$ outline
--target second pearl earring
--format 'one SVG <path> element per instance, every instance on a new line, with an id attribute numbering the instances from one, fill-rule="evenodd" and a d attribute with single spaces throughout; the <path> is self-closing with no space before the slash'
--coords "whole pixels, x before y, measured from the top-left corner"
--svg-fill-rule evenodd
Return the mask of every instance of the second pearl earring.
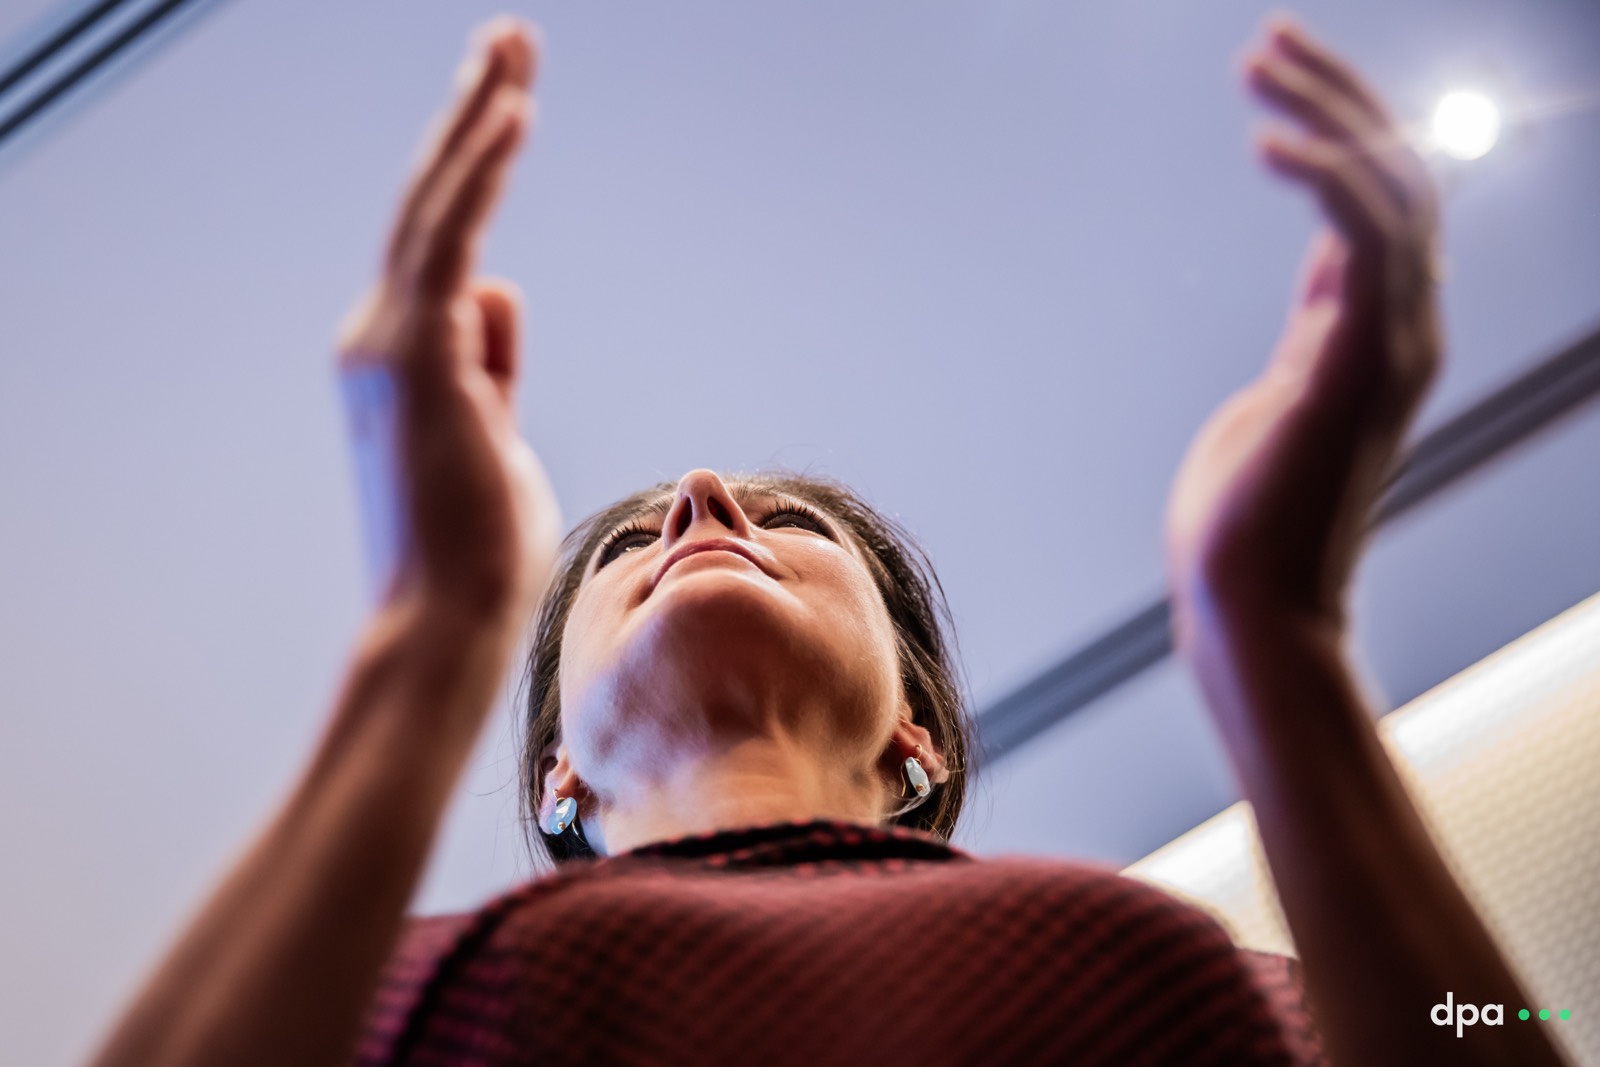
<path id="1" fill-rule="evenodd" d="M 906 757 L 903 766 L 903 770 L 906 781 L 906 786 L 902 788 L 902 796 L 907 796 L 907 787 L 919 797 L 926 797 L 931 789 L 930 779 L 917 756 Z M 919 745 L 916 750 L 919 756 L 923 748 Z"/>
<path id="2" fill-rule="evenodd" d="M 575 821 L 577 804 L 573 797 L 559 798 L 548 828 L 550 833 L 559 836 Z"/>

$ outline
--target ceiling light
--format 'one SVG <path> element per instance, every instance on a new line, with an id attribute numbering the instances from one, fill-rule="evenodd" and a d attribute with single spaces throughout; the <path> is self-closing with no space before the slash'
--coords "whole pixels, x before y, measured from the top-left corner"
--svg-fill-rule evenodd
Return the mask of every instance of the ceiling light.
<path id="1" fill-rule="evenodd" d="M 1479 93 L 1468 91 L 1455 91 L 1447 94 L 1439 101 L 1432 116 L 1431 131 L 1434 144 L 1445 153 L 1459 160 L 1472 160 L 1484 156 L 1497 142 L 1501 125 L 1499 110 L 1491 100 Z"/>

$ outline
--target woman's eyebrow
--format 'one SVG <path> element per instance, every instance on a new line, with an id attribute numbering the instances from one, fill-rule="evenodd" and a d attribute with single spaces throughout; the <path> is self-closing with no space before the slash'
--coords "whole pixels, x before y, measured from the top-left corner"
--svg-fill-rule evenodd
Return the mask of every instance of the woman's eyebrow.
<path id="1" fill-rule="evenodd" d="M 847 545 L 854 545 L 855 538 L 848 525 L 835 512 L 832 508 L 799 494 L 776 488 L 755 485 L 733 490 L 740 499 L 742 507 L 749 498 L 779 503 L 788 502 L 801 505 L 819 515 L 827 526 L 831 528 L 836 539 Z"/>
<path id="2" fill-rule="evenodd" d="M 653 501 L 645 503 L 621 518 L 618 524 L 639 518 L 652 515 L 664 519 L 675 501 L 675 493 L 665 493 Z"/>

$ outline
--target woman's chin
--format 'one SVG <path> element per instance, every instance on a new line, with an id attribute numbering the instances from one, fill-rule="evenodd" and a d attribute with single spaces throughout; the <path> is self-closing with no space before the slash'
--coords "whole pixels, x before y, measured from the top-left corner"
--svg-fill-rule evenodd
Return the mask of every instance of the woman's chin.
<path id="1" fill-rule="evenodd" d="M 669 641 L 713 638 L 720 642 L 739 642 L 749 639 L 765 640 L 774 632 L 793 632 L 804 624 L 805 607 L 778 582 L 754 568 L 708 567 L 680 574 L 669 570 L 643 607 L 654 639 Z"/>
<path id="2" fill-rule="evenodd" d="M 636 629 L 624 638 L 630 661 L 651 663 L 654 670 L 670 670 L 686 681 L 703 673 L 754 688 L 787 684 L 790 677 L 834 676 L 851 658 L 846 644 L 854 632 L 850 626 L 831 625 L 780 583 L 753 569 L 729 568 L 707 568 L 673 578 L 670 573 L 641 607 Z"/>
<path id="3" fill-rule="evenodd" d="M 734 737 L 772 728 L 771 713 L 803 715 L 806 721 L 785 724 L 791 731 L 819 729 L 818 707 L 848 719 L 838 731 L 859 730 L 864 717 L 889 699 L 881 690 L 894 680 L 877 678 L 860 652 L 865 635 L 859 622 L 825 604 L 820 609 L 754 567 L 706 566 L 674 575 L 671 570 L 624 621 L 623 629 L 610 635 L 610 654 L 592 663 L 571 663 L 570 688 L 563 689 L 564 718 L 584 735 L 579 744 L 592 767 L 604 762 L 615 749 L 634 745 L 657 751 L 683 737 L 696 746 L 715 736 Z"/>

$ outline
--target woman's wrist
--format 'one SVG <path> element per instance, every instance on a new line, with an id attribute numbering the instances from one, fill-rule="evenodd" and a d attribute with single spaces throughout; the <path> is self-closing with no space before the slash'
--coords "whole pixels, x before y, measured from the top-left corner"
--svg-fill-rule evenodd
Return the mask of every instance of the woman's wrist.
<path id="1" fill-rule="evenodd" d="M 404 592 L 391 597 L 377 608 L 367 624 L 366 637 L 397 649 L 404 648 L 413 655 L 448 662 L 448 652 L 490 645 L 506 644 L 515 640 L 519 622 L 509 608 L 474 603 L 422 592 Z"/>
<path id="2" fill-rule="evenodd" d="M 1179 619 L 1184 653 L 1194 667 L 1254 815 L 1283 910 L 1306 969 L 1309 995 L 1318 1008 L 1331 1051 L 1339 1062 L 1372 1064 L 1438 1062 L 1438 1034 L 1422 1017 L 1444 990 L 1454 988 L 1465 1003 L 1513 1003 L 1527 995 L 1442 857 L 1378 734 L 1347 653 L 1344 629 L 1325 616 L 1217 604 L 1209 615 L 1192 612 L 1198 601 L 1185 601 Z M 1481 1052 L 1488 1062 L 1558 1063 L 1541 1034 L 1509 1029 Z"/>
<path id="3" fill-rule="evenodd" d="M 1347 616 L 1342 603 L 1326 604 L 1283 596 L 1279 590 L 1220 585 L 1196 579 L 1173 591 L 1172 622 L 1176 650 L 1197 675 L 1216 713 L 1219 703 L 1233 704 L 1245 700 L 1259 687 L 1277 688 L 1284 679 L 1310 669 L 1321 679 L 1347 681 L 1352 707 L 1362 712 L 1361 719 L 1369 722 L 1356 682 L 1356 672 L 1348 648 Z"/>
<path id="4" fill-rule="evenodd" d="M 357 636 L 339 695 L 308 773 L 315 777 L 321 769 L 340 765 L 356 748 L 363 762 L 378 759 L 410 768 L 408 773 L 431 770 L 449 780 L 468 756 L 485 719 L 492 710 L 518 640 L 519 630 L 500 619 L 412 596 L 396 596 L 383 603 L 366 622 Z"/>
<path id="5" fill-rule="evenodd" d="M 1387 763 L 1348 651 L 1344 626 L 1331 614 L 1202 595 L 1175 606 L 1174 622 L 1180 653 L 1194 674 L 1247 797 L 1286 790 L 1338 806 L 1384 779 Z"/>
<path id="6" fill-rule="evenodd" d="M 320 741 L 300 779 L 127 1009 L 93 1062 L 99 1067 L 152 1063 L 181 1065 L 226 1062 L 343 1063 L 432 847 L 444 811 L 499 687 L 515 637 L 514 631 L 412 599 L 389 600 L 362 628 Z"/>

